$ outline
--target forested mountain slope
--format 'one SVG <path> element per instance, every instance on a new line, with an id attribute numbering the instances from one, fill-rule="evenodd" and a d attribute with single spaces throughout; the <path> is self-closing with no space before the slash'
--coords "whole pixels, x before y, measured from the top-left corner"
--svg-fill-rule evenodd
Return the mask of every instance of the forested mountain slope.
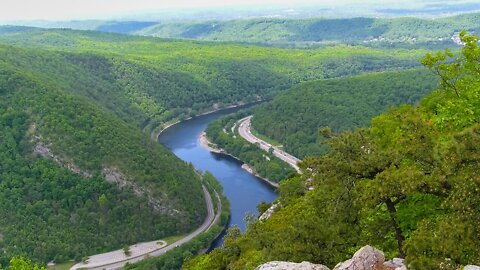
<path id="1" fill-rule="evenodd" d="M 331 150 L 324 156 L 306 159 L 302 165 L 304 173 L 284 181 L 280 189 L 280 208 L 268 220 L 252 223 L 244 235 L 237 229 L 230 230 L 225 241 L 225 246 L 209 254 L 194 258 L 185 265 L 183 269 L 253 269 L 262 263 L 275 260 L 300 262 L 305 261 L 324 264 L 333 267 L 337 262 L 345 260 L 358 248 L 367 244 L 386 251 L 387 257 L 401 256 L 405 257 L 408 268 L 414 270 L 459 269 L 468 264 L 480 264 L 480 233 L 478 225 L 480 221 L 480 179 L 478 175 L 480 160 L 480 81 L 477 73 L 480 68 L 478 38 L 462 35 L 462 39 L 466 44 L 461 54 L 451 62 L 448 54 L 427 55 L 423 61 L 425 65 L 439 73 L 442 78 L 439 90 L 435 91 L 421 101 L 420 106 L 403 105 L 373 119 L 370 127 L 342 133 L 329 141 Z M 308 191 L 305 185 L 308 178 L 315 189 Z"/>
<path id="2" fill-rule="evenodd" d="M 321 144 L 325 141 L 325 134 L 320 133 L 320 129 L 329 128 L 334 132 L 368 126 L 372 117 L 386 111 L 389 107 L 407 103 L 414 104 L 432 90 L 436 84 L 437 80 L 433 73 L 425 69 L 411 69 L 366 74 L 350 77 L 306 82 L 298 85 L 274 98 L 274 100 L 261 106 L 256 110 L 252 123 L 253 128 L 260 133 L 281 143 L 286 151 L 300 157 L 318 155 L 326 151 L 326 146 Z"/>
<path id="3" fill-rule="evenodd" d="M 480 13 L 473 13 L 433 19 L 411 18 L 361 18 L 327 19 L 320 18 L 308 19 L 274 19 L 268 18 L 225 21 L 208 21 L 169 23 L 159 24 L 147 27 L 137 32 L 136 34 L 163 37 L 189 39 L 262 43 L 273 45 L 294 46 L 336 43 L 366 44 L 370 46 L 387 46 L 404 44 L 431 45 L 438 44 L 453 45 L 452 37 L 461 30 L 467 30 L 478 34 L 480 17 Z"/>
<path id="4" fill-rule="evenodd" d="M 53 259 L 59 262 L 69 259 L 79 260 L 87 255 L 120 248 L 124 245 L 188 232 L 202 223 L 207 213 L 199 177 L 192 167 L 181 161 L 166 149 L 160 146 L 135 126 L 137 118 L 141 116 L 122 99 L 114 100 L 115 92 L 101 86 L 103 82 L 81 73 L 81 68 L 56 61 L 66 57 L 59 54 L 0 46 L 0 169 L 0 247 L 2 264 L 13 255 L 23 255 L 38 261 L 47 262 Z M 78 94 L 84 90 L 102 96 L 95 105 L 90 99 Z M 114 113 L 124 117 L 119 119 Z"/>
<path id="5" fill-rule="evenodd" d="M 0 27 L 0 66 L 1 124 L 0 143 L 1 150 L 0 243 L 2 260 L 15 255 L 24 255 L 36 261 L 79 259 L 89 254 L 120 248 L 124 245 L 186 232 L 202 223 L 206 211 L 199 177 L 193 169 L 150 139 L 146 133 L 156 130 L 168 121 L 182 118 L 228 105 L 270 98 L 297 83 L 313 79 L 347 76 L 367 71 L 377 71 L 417 66 L 422 50 L 384 50 L 350 46 L 342 46 L 313 50 L 291 50 L 239 45 L 166 40 L 86 31 L 52 30 L 18 27 Z"/>
<path id="6" fill-rule="evenodd" d="M 120 117 L 135 117 L 140 126 L 149 132 L 168 120 L 182 118 L 231 104 L 267 99 L 299 82 L 308 80 L 352 75 L 367 71 L 376 71 L 417 66 L 423 50 L 392 50 L 371 49 L 359 46 L 337 46 L 313 50 L 292 50 L 228 44 L 165 40 L 88 31 L 56 30 L 48 30 L 20 27 L 0 27 L 0 42 L 30 48 L 30 54 L 22 53 L 4 54 L 4 58 L 31 71 L 40 70 L 45 74 L 74 85 L 73 89 L 114 111 L 117 104 L 131 109 Z M 47 49 L 48 53 L 43 51 L 35 52 L 38 48 Z M 65 71 L 60 71 L 59 66 L 66 66 Z"/>

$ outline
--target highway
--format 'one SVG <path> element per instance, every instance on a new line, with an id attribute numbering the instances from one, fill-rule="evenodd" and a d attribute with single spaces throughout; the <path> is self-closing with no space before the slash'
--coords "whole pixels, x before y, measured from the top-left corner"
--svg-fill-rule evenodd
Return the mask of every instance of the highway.
<path id="1" fill-rule="evenodd" d="M 130 246 L 131 256 L 126 256 L 122 250 L 118 250 L 106 253 L 90 256 L 86 263 L 81 262 L 73 266 L 70 270 L 85 269 L 101 270 L 103 269 L 107 270 L 122 269 L 127 262 L 132 263 L 138 262 L 148 257 L 157 257 L 191 240 L 202 232 L 206 231 L 216 224 L 220 218 L 221 210 L 221 203 L 218 204 L 217 214 L 215 216 L 212 199 L 205 186 L 203 186 L 204 195 L 207 206 L 208 214 L 203 224 L 193 232 L 180 240 L 169 245 L 162 240 L 145 243 L 141 243 Z M 220 202 L 220 196 L 215 192 L 219 202 Z"/>
<path id="2" fill-rule="evenodd" d="M 284 161 L 294 168 L 298 173 L 302 173 L 297 165 L 301 160 L 278 148 L 258 138 L 252 134 L 250 130 L 251 124 L 251 118 L 254 116 L 249 116 L 244 118 L 243 118 L 238 121 L 238 129 L 239 135 L 245 139 L 249 142 L 257 145 L 262 149 L 268 152 L 272 148 L 273 152 L 272 152 L 275 156 Z"/>

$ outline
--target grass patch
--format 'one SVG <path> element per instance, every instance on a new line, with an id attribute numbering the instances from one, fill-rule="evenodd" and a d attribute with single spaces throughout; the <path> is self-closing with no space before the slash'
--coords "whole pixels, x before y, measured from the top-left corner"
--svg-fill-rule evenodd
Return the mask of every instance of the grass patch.
<path id="1" fill-rule="evenodd" d="M 75 262 L 71 261 L 68 262 L 57 264 L 54 266 L 48 266 L 47 269 L 50 270 L 69 270 L 72 266 L 76 264 Z"/>
<path id="2" fill-rule="evenodd" d="M 185 235 L 180 235 L 176 236 L 171 236 L 164 239 L 163 240 L 167 242 L 167 245 L 169 245 L 187 236 Z"/>

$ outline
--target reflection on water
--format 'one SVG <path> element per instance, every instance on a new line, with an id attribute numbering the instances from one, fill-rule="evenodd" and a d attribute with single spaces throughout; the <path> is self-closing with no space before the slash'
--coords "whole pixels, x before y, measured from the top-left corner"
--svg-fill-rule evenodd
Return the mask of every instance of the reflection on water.
<path id="1" fill-rule="evenodd" d="M 200 145 L 198 138 L 210 122 L 226 114 L 233 112 L 239 109 L 230 109 L 198 117 L 175 125 L 163 132 L 159 138 L 159 142 L 167 147 L 176 155 L 184 161 L 192 163 L 197 170 L 210 172 L 220 181 L 224 188 L 224 192 L 231 205 L 231 217 L 229 226 L 238 225 L 242 231 L 245 230 L 244 216 L 248 213 L 258 214 L 256 207 L 261 201 L 272 202 L 277 196 L 272 188 L 248 172 L 241 168 L 242 163 L 231 157 L 226 155 L 211 153 Z M 221 240 L 214 244 L 217 246 L 221 245 Z"/>

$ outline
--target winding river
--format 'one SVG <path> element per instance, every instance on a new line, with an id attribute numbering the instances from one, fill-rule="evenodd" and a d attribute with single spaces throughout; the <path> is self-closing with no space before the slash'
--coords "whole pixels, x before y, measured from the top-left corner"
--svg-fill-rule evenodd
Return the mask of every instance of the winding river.
<path id="1" fill-rule="evenodd" d="M 192 163 L 197 170 L 210 172 L 220 181 L 224 188 L 224 193 L 230 202 L 231 206 L 231 216 L 229 227 L 236 225 L 244 232 L 246 226 L 244 218 L 247 213 L 252 213 L 258 215 L 256 207 L 261 201 L 272 202 L 277 196 L 274 190 L 268 185 L 253 175 L 241 168 L 242 163 L 231 157 L 223 154 L 211 153 L 200 145 L 199 138 L 200 134 L 204 131 L 210 122 L 224 115 L 234 112 L 241 108 L 232 108 L 201 116 L 179 123 L 169 128 L 162 133 L 159 138 L 159 142 L 168 148 L 176 155 L 184 161 Z M 221 239 L 213 244 L 216 247 L 222 244 Z"/>

